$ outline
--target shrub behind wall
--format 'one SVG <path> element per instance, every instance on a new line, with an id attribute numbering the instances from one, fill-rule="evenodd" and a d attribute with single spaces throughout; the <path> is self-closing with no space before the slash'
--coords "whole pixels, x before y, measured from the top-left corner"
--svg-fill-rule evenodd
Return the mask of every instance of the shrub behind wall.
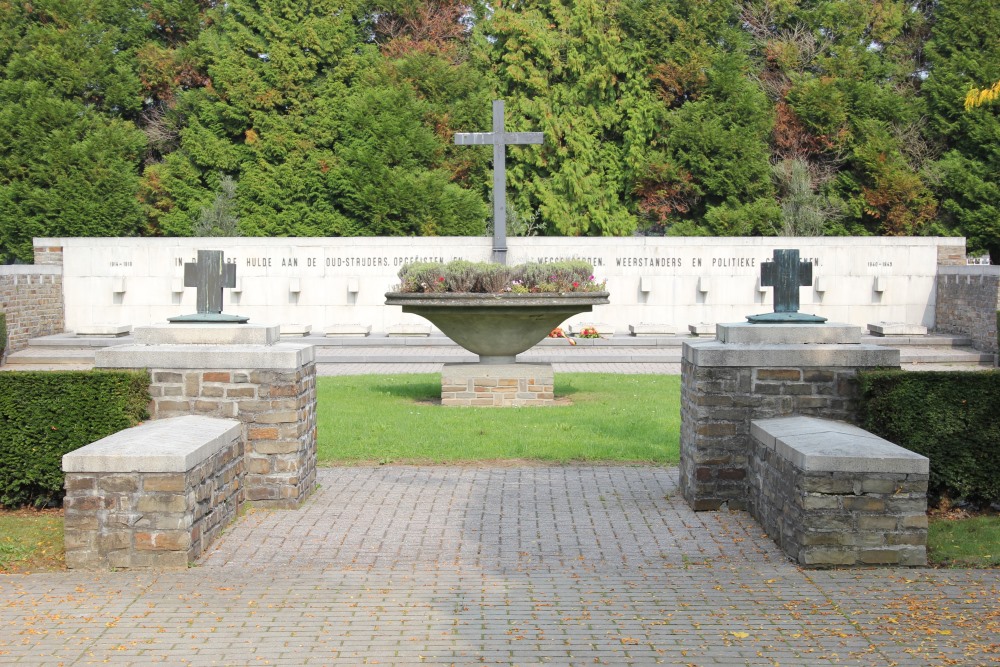
<path id="1" fill-rule="evenodd" d="M 144 371 L 70 371 L 66 372 L 0 372 L 0 505 L 12 507 L 28 504 L 43 506 L 58 502 L 63 494 L 62 455 L 111 434 L 134 425 L 147 417 L 149 377 Z"/>
<path id="2" fill-rule="evenodd" d="M 930 461 L 930 493 L 1000 502 L 1000 371 L 966 372 L 912 372 L 893 370 L 861 373 L 861 420 L 864 428 L 900 446 L 928 457 Z"/>

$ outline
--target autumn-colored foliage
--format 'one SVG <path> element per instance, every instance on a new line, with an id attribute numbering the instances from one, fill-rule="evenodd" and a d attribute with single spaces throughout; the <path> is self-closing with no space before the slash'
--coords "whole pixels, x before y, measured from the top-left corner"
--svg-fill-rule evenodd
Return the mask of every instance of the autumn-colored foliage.
<path id="1" fill-rule="evenodd" d="M 542 131 L 545 143 L 507 150 L 510 220 L 537 233 L 575 235 L 680 234 L 962 234 L 971 253 L 990 251 L 1000 262 L 1000 163 L 993 147 L 1000 123 L 993 100 L 1000 90 L 1000 5 L 979 0 L 912 3 L 856 0 L 675 2 L 666 0 L 598 0 L 483 3 L 464 0 L 318 0 L 307 4 L 272 0 L 93 0 L 3 4 L 0 13 L 0 261 L 32 260 L 31 237 L 93 235 L 190 235 L 230 178 L 240 232 L 248 235 L 481 234 L 488 229 L 490 152 L 453 145 L 453 133 L 490 130 L 490 99 L 506 99 L 508 131 Z M 817 212 L 806 225 L 795 212 Z M 796 169 L 795 195 L 789 188 L 792 165 Z"/>

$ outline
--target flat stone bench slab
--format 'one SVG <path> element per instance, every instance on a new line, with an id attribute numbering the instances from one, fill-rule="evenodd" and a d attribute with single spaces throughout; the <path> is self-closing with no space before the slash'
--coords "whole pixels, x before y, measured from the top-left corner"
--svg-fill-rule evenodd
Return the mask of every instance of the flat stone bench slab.
<path id="1" fill-rule="evenodd" d="M 696 336 L 714 336 L 716 333 L 716 324 L 712 323 L 697 323 L 695 324 L 689 324 L 688 327 L 689 333 Z"/>
<path id="2" fill-rule="evenodd" d="M 84 325 L 77 328 L 75 332 L 75 336 L 92 337 L 122 337 L 127 335 L 132 332 L 132 325 L 128 324 L 94 324 L 92 325 Z"/>
<path id="3" fill-rule="evenodd" d="M 312 328 L 312 324 L 284 324 L 280 326 L 280 337 L 303 337 L 308 336 L 311 332 Z"/>
<path id="4" fill-rule="evenodd" d="M 676 327 L 666 324 L 644 323 L 629 325 L 629 334 L 636 337 L 651 336 L 673 336 L 676 332 Z"/>
<path id="5" fill-rule="evenodd" d="M 191 415 L 147 422 L 103 438 L 63 456 L 62 467 L 64 472 L 90 472 L 94 473 L 115 472 L 186 472 L 216 453 L 234 437 L 240 435 L 240 422 Z"/>
<path id="6" fill-rule="evenodd" d="M 752 420 L 748 499 L 751 512 L 789 557 L 805 567 L 926 565 L 927 532 L 926 501 L 929 460 L 851 424 L 810 417 L 793 417 Z"/>
<path id="7" fill-rule="evenodd" d="M 324 332 L 326 337 L 366 337 L 370 335 L 372 327 L 370 325 L 354 324 L 334 324 L 325 328 Z"/>
<path id="8" fill-rule="evenodd" d="M 431 326 L 420 324 L 401 324 L 388 326 L 386 330 L 386 335 L 391 337 L 406 336 L 426 337 L 431 335 Z"/>
<path id="9" fill-rule="evenodd" d="M 925 326 L 898 322 L 877 322 L 877 323 L 868 323 L 867 328 L 870 334 L 876 336 L 916 335 L 927 335 L 927 329 Z"/>
<path id="10" fill-rule="evenodd" d="M 184 568 L 194 561 L 236 516 L 244 498 L 245 471 L 243 426 L 239 421 L 190 415 L 148 422 L 99 440 L 62 457 L 66 491 L 64 502 L 66 564 L 70 569 L 147 568 Z"/>
<path id="11" fill-rule="evenodd" d="M 929 473 L 929 460 L 925 457 L 905 449 L 854 425 L 848 423 L 802 416 L 751 421 L 751 436 L 764 446 L 772 449 L 804 471 L 871 473 L 889 472 L 925 475 Z"/>

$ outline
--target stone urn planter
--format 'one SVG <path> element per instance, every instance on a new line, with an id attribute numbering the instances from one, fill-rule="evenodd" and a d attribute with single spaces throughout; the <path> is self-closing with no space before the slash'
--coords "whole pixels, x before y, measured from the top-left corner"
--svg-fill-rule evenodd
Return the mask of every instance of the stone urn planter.
<path id="1" fill-rule="evenodd" d="M 551 331 L 570 316 L 585 312 L 591 312 L 594 305 L 609 304 L 609 292 L 503 293 L 492 294 L 476 293 L 424 293 L 392 292 L 386 293 L 386 305 L 402 306 L 403 312 L 417 314 L 427 319 L 458 345 L 478 355 L 482 364 L 513 364 L 517 354 L 524 352 L 548 336 Z"/>

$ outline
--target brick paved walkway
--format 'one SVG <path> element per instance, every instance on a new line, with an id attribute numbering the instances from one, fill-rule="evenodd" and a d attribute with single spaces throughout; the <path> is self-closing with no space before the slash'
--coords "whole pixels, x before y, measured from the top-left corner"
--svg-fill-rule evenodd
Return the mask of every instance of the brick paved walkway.
<path id="1" fill-rule="evenodd" d="M 564 466 L 432 467 L 387 466 L 320 469 L 318 490 L 300 510 L 248 512 L 194 569 L 163 573 L 61 573 L 0 577 L 0 663 L 47 664 L 396 664 L 877 665 L 988 665 L 1000 659 L 1000 570 L 883 570 L 803 571 L 790 564 L 745 513 L 692 513 L 677 495 L 677 469 L 650 467 Z"/>

